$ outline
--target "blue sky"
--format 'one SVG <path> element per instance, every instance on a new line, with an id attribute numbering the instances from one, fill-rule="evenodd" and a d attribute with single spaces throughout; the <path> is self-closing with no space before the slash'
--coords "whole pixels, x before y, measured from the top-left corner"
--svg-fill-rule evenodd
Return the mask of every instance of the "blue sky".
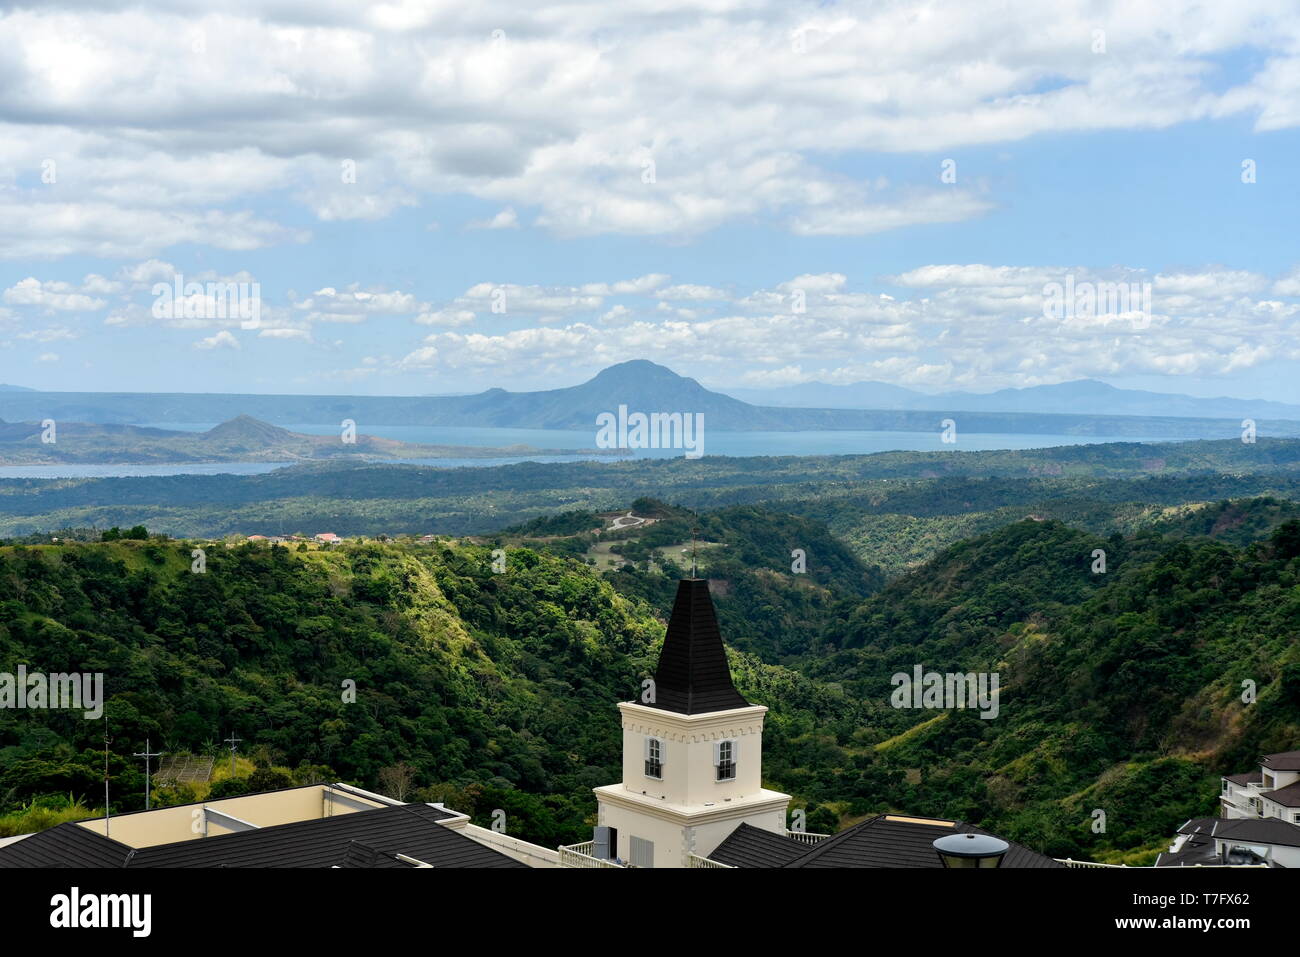
<path id="1" fill-rule="evenodd" d="M 186 3 L 0 12 L 0 380 L 56 390 L 431 393 L 571 385 L 615 361 L 648 357 L 716 387 L 874 379 L 926 390 L 988 390 L 1094 377 L 1125 387 L 1300 402 L 1300 252 L 1296 155 L 1300 137 L 1300 28 L 1284 3 L 1246 2 L 1213 11 L 1178 2 L 1014 4 L 994 19 L 976 3 L 770 4 L 715 0 L 704 17 L 697 6 L 575 4 L 525 12 L 490 2 L 456 19 L 432 2 L 376 7 L 240 3 L 223 15 L 199 15 Z M 179 273 L 189 280 L 259 283 L 259 327 L 215 315 L 157 316 L 153 286 Z M 1046 317 L 1045 287 L 1068 276 L 1074 284 L 1150 283 L 1150 308 Z M 1242 182 L 1243 161 L 1254 160 L 1255 182 Z M 940 179 L 946 160 L 955 161 L 956 182 Z"/>

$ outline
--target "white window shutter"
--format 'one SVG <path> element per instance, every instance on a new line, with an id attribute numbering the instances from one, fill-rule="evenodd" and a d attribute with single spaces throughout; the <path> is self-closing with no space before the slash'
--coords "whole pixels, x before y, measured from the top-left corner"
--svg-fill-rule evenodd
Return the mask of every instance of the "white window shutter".
<path id="1" fill-rule="evenodd" d="M 651 743 L 652 739 L 649 735 L 644 738 L 644 759 L 648 761 L 651 757 Z"/>
<path id="2" fill-rule="evenodd" d="M 721 742 L 714 742 L 713 747 L 713 763 L 716 768 L 721 762 Z"/>
<path id="3" fill-rule="evenodd" d="M 731 744 L 731 757 L 733 766 L 737 766 L 739 762 L 739 739 L 732 739 Z"/>

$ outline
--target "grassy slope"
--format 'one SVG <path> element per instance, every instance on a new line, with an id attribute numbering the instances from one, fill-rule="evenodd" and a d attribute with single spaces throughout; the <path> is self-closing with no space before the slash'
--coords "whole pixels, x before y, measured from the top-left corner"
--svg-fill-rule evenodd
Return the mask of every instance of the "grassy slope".
<path id="1" fill-rule="evenodd" d="M 417 793 L 460 801 L 486 822 L 495 807 L 507 808 L 515 833 L 549 844 L 586 838 L 595 808 L 589 788 L 616 780 L 620 764 L 617 701 L 633 699 L 652 668 L 664 628 L 644 603 L 623 597 L 583 565 L 525 549 L 508 549 L 506 574 L 492 574 L 489 548 L 450 540 L 431 546 L 357 545 L 305 552 L 261 546 L 209 549 L 205 574 L 191 574 L 189 544 L 128 542 L 0 549 L 0 669 L 104 671 L 112 746 L 113 801 L 120 811 L 141 803 L 142 774 L 127 756 L 148 738 L 168 751 L 206 751 L 232 729 L 271 764 L 322 772 L 375 788 L 382 769 L 403 761 L 414 767 Z M 17 810 L 36 796 L 72 793 L 93 802 L 101 787 L 102 725 L 63 711 L 0 712 L 0 813 Z M 856 719 L 856 705 L 785 670 L 736 653 L 735 666 L 745 692 L 773 708 L 770 746 L 780 749 L 795 729 Z M 356 703 L 343 700 L 344 681 L 356 681 Z"/>
<path id="2" fill-rule="evenodd" d="M 762 549 L 792 531 L 824 535 L 813 526 L 742 508 L 720 527 L 753 567 L 718 604 L 728 635 L 796 666 L 785 669 L 733 650 L 732 667 L 745 694 L 769 707 L 765 779 L 811 805 L 814 830 L 879 809 L 947 815 L 979 822 L 1053 854 L 1145 861 L 1184 818 L 1213 811 L 1217 773 L 1247 769 L 1259 751 L 1292 749 L 1300 738 L 1300 548 L 1286 537 L 1246 546 L 1200 537 L 1201 531 L 1247 540 L 1268 534 L 1294 508 L 1287 503 L 1253 502 L 1181 510 L 1164 515 L 1159 533 L 1104 538 L 1055 522 L 1026 520 L 954 546 L 860 603 L 826 603 L 855 562 L 843 551 L 841 571 L 821 581 L 795 579 Z M 303 552 L 257 546 L 211 549 L 207 575 L 191 575 L 187 544 L 129 542 L 0 550 L 0 667 L 20 659 L 48 671 L 90 666 L 109 673 L 110 717 L 124 754 L 150 737 L 171 747 L 199 750 L 232 728 L 277 765 L 318 766 L 369 787 L 397 760 L 412 764 L 421 793 L 458 800 L 481 817 L 505 806 L 522 834 L 545 843 L 584 837 L 594 808 L 588 789 L 618 776 L 617 701 L 631 698 L 653 663 L 671 582 L 638 571 L 601 576 L 572 558 L 509 546 L 507 574 L 490 573 L 490 546 L 447 540 L 428 546 L 370 544 Z M 0 715 L 0 812 L 17 809 L 36 794 L 96 794 L 101 729 L 58 713 Z M 943 717 L 889 707 L 890 675 L 918 663 L 936 670 L 997 670 L 1002 677 L 1001 714 L 990 722 L 961 711 Z M 115 799 L 130 807 L 142 784 L 131 762 L 114 759 Z M 770 646 L 744 624 L 766 615 L 799 638 L 793 647 Z M 338 691 L 343 678 L 358 681 L 358 704 L 342 704 Z M 1255 681 L 1259 699 L 1247 707 L 1238 696 L 1245 679 Z M 1091 573 L 1092 552 L 1107 550 L 1107 573 Z M 1105 834 L 1090 830 L 1096 808 L 1108 815 Z M 667 519 L 655 534 L 677 535 Z"/>
<path id="3" fill-rule="evenodd" d="M 1247 770 L 1259 752 L 1292 749 L 1300 742 L 1300 648 L 1295 637 L 1300 618 L 1300 550 L 1284 541 L 1238 547 L 1208 539 L 1155 536 L 1101 539 L 1054 522 L 1022 522 L 958 545 L 869 599 L 858 609 L 837 645 L 808 656 L 805 671 L 823 681 L 834 681 L 865 701 L 883 703 L 892 689 L 887 677 L 918 664 L 935 671 L 997 671 L 1002 685 L 1000 715 L 988 722 L 960 711 L 937 723 L 932 712 L 881 708 L 876 717 L 886 744 L 866 766 L 882 785 L 862 799 L 975 820 L 1055 854 L 1100 857 L 1146 847 L 1151 857 L 1174 827 L 1193 814 L 1214 814 L 1218 774 Z M 834 774 L 806 788 L 813 796 L 853 790 L 853 784 Z M 920 785 L 889 784 L 884 778 L 907 767 L 924 769 Z M 1108 571 L 1093 575 L 1091 555 L 1096 547 L 1107 550 Z M 1108 814 L 1107 833 L 1092 833 L 1092 812 L 1099 808 Z M 1258 690 L 1255 704 L 1242 704 L 1242 682 L 1250 679 Z M 858 755 L 850 745 L 843 761 L 851 765 Z"/>

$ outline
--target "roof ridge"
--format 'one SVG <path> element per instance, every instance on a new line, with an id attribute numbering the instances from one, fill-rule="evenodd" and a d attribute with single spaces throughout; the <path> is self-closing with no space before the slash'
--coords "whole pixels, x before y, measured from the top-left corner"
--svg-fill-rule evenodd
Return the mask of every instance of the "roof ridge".
<path id="1" fill-rule="evenodd" d="M 649 706 L 673 712 L 691 715 L 748 707 L 749 703 L 735 687 L 707 579 L 692 578 L 679 581 L 655 673 L 655 699 Z"/>

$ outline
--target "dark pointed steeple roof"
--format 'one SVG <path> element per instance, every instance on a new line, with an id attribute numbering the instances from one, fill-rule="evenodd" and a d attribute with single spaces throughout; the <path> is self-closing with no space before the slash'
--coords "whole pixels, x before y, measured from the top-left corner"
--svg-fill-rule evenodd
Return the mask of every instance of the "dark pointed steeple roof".
<path id="1" fill-rule="evenodd" d="M 699 714 L 749 706 L 733 684 L 707 580 L 699 579 L 682 579 L 679 584 L 655 676 L 655 701 L 652 707 L 684 714 Z"/>

